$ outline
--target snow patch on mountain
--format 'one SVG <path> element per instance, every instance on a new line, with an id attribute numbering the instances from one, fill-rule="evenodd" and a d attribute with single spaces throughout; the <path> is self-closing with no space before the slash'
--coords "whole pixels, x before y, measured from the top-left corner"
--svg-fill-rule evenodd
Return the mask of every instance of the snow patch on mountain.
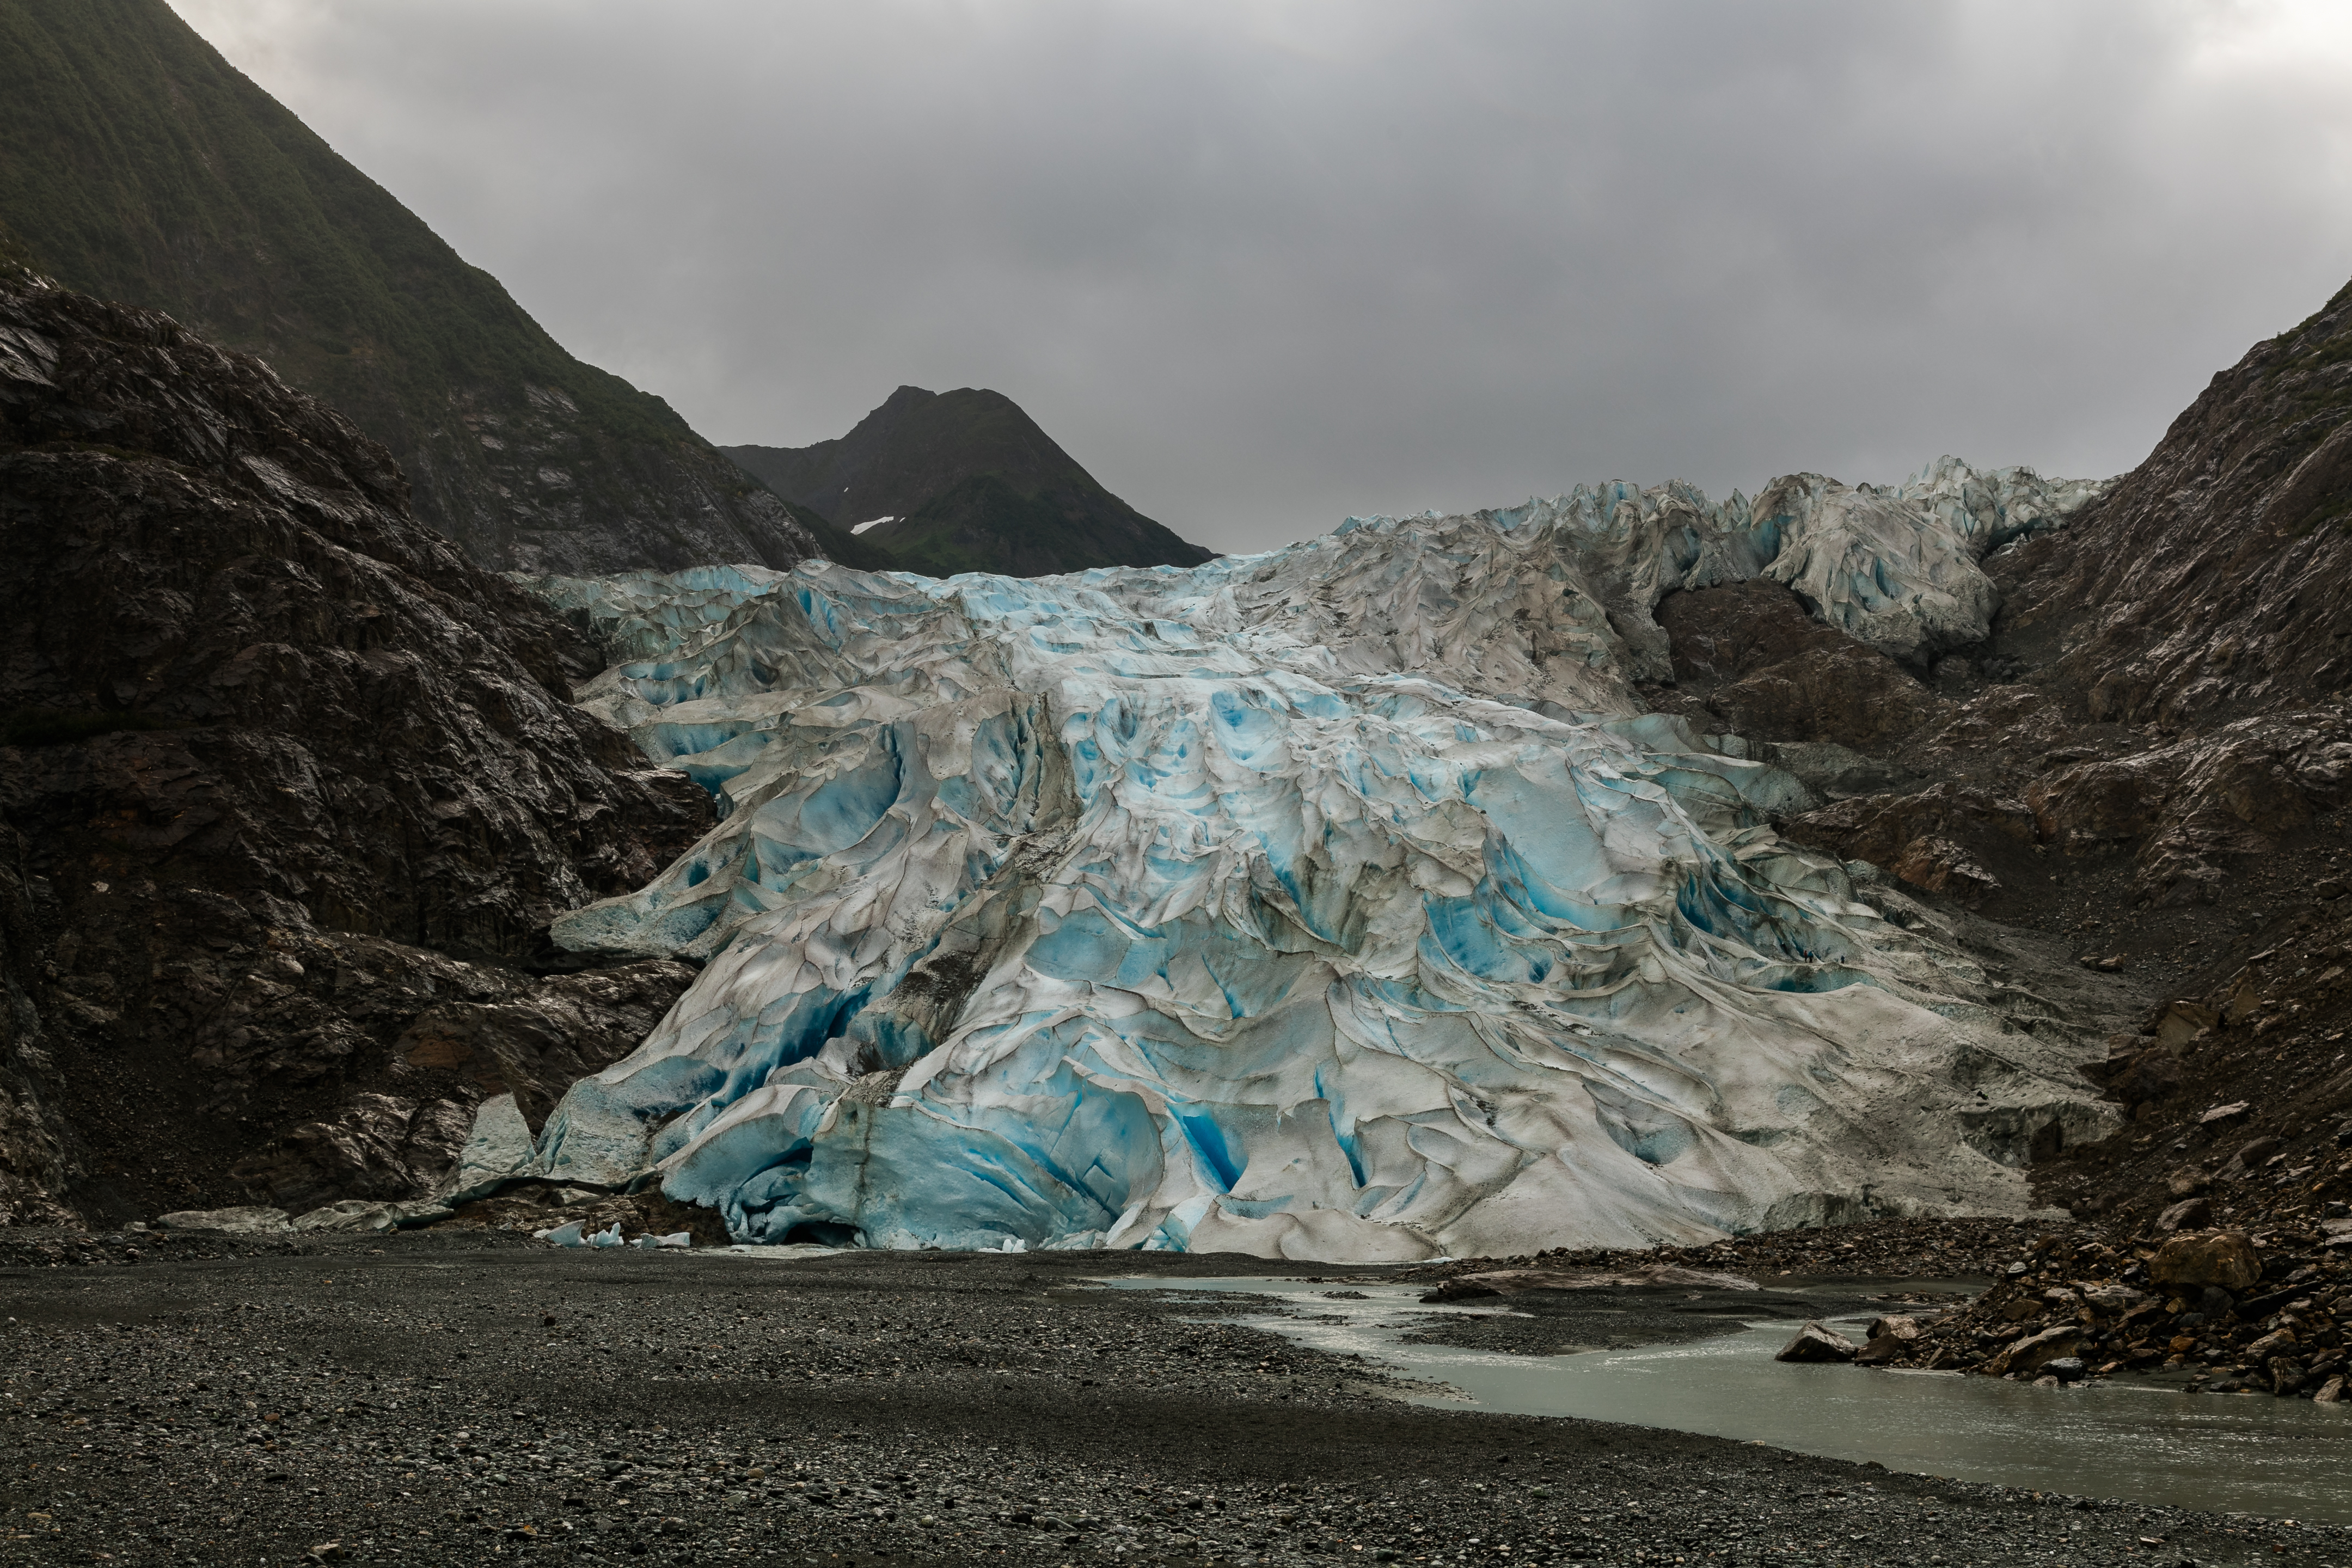
<path id="1" fill-rule="evenodd" d="M 533 1145 L 530 1168 L 556 1180 L 619 1185 L 652 1173 L 670 1195 L 715 1206 L 740 1239 L 860 1239 L 873 1245 L 1213 1247 L 1307 1258 L 1370 1259 L 1689 1239 L 1859 1212 L 2018 1207 L 2024 1142 L 2054 1121 L 2072 1140 L 2112 1114 L 2070 1084 L 2064 1042 L 2003 1032 L 1969 962 L 1879 918 L 1838 864 L 1778 841 L 1765 819 L 1802 796 L 1797 782 L 1635 702 L 1629 684 L 1663 668 L 1664 641 L 1647 612 L 1666 591 L 1782 571 L 1832 619 L 1919 650 L 1984 616 L 1960 567 L 2067 509 L 2052 486 L 1946 466 L 1892 491 L 1801 477 L 1717 506 L 1685 486 L 1607 487 L 1469 517 L 1364 520 L 1267 555 L 1031 580 L 727 568 L 533 584 L 604 633 L 622 660 L 582 692 L 583 704 L 713 793 L 720 825 L 646 889 L 562 918 L 555 939 L 574 949 L 702 957 L 702 974 L 636 1054 L 572 1088 Z"/>

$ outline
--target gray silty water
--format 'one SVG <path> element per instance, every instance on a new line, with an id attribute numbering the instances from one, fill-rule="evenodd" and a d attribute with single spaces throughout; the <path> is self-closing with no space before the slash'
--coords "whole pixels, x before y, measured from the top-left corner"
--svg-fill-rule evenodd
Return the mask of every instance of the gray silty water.
<path id="1" fill-rule="evenodd" d="M 1423 1306 L 1418 1287 L 1352 1282 L 1339 1297 L 1327 1281 L 1164 1279 L 1111 1283 L 1161 1291 L 1246 1292 L 1278 1298 L 1284 1309 L 1247 1321 L 1329 1352 L 1360 1354 L 1416 1382 L 1444 1386 L 1409 1395 L 1418 1404 L 1521 1415 L 1578 1417 L 1708 1434 L 1912 1472 L 2047 1491 L 2326 1522 L 2352 1523 L 2352 1409 L 2260 1395 L 2206 1395 L 2128 1377 L 2064 1391 L 1953 1374 L 1779 1363 L 1771 1358 L 1792 1333 L 1789 1321 L 1753 1323 L 1694 1342 L 1552 1356 L 1516 1355 L 1407 1340 L 1464 1312 L 1459 1305 Z"/>

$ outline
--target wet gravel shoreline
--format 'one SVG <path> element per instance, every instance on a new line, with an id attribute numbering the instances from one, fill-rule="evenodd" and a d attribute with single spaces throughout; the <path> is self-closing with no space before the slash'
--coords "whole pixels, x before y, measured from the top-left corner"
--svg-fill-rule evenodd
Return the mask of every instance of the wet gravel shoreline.
<path id="1" fill-rule="evenodd" d="M 430 1233 L 306 1242 L 297 1252 L 104 1268 L 0 1267 L 0 1563 L 1322 1563 L 1344 1562 L 1670 1563 L 2352 1563 L 2352 1531 L 2023 1494 L 1647 1428 L 1428 1409 L 1398 1403 L 1382 1370 L 1225 1320 L 1213 1305 L 1091 1284 L 1098 1275 L 1289 1273 L 1248 1258 L 852 1253 L 787 1260 L 675 1253 L 583 1254 Z M 1693 1331 L 1661 1296 L 1592 1305 L 1616 1333 Z"/>

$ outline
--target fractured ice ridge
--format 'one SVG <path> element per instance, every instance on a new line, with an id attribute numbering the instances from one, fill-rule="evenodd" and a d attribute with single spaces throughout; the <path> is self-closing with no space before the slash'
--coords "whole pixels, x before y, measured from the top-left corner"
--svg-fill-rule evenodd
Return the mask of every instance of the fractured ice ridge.
<path id="1" fill-rule="evenodd" d="M 1613 617 L 1628 646 L 1614 652 L 1632 679 L 1667 678 L 1666 639 L 1649 614 L 1664 594 L 1769 577 L 1790 585 L 1826 623 L 1914 664 L 1986 637 L 1996 594 L 1979 563 L 1994 549 L 2063 522 L 2110 487 L 2113 480 L 2048 479 L 2026 466 L 1980 470 L 1948 454 L 1895 486 L 1850 485 L 1809 472 L 1772 479 L 1752 501 L 1737 490 L 1720 504 L 1682 481 L 1645 488 L 1616 481 L 1475 515 L 1507 530 L 1553 532 L 1591 609 Z M 615 658 L 648 659 L 779 584 L 783 574 L 746 565 L 705 567 L 675 574 L 634 573 L 595 579 L 515 577 L 594 626 Z M 1338 531 L 1394 521 L 1350 519 Z"/>
<path id="2" fill-rule="evenodd" d="M 648 888 L 564 916 L 555 937 L 574 949 L 690 954 L 708 966 L 637 1053 L 571 1089 L 532 1146 L 474 1161 L 611 1186 L 652 1176 L 670 1196 L 716 1206 L 737 1238 L 950 1247 L 1140 1246 L 1357 1260 L 1702 1237 L 1845 1213 L 2018 1206 L 2015 1141 L 2054 1119 L 2080 1137 L 2106 1113 L 2061 1081 L 2065 1047 L 1998 1030 L 1969 965 L 1878 919 L 1836 865 L 1777 841 L 1764 818 L 1801 786 L 1635 706 L 1626 681 L 1638 653 L 1610 622 L 1612 531 L 1708 549 L 1750 538 L 1669 489 L 1449 518 L 1367 521 L 1263 556 L 1033 580 L 867 574 L 828 564 L 541 584 L 631 652 L 583 692 L 583 704 L 713 792 L 723 821 Z"/>
<path id="3" fill-rule="evenodd" d="M 1851 486 L 1811 472 L 1774 479 L 1752 501 L 1737 491 L 1718 504 L 1682 481 L 1644 489 L 1624 484 L 1580 487 L 1563 496 L 1485 515 L 1506 526 L 1564 530 L 1591 586 L 1632 644 L 1627 671 L 1636 679 L 1664 679 L 1669 675 L 1666 639 L 1649 614 L 1664 594 L 1769 577 L 1790 585 L 1823 621 L 1901 659 L 1921 665 L 1941 652 L 1984 640 L 1996 605 L 1995 589 L 1979 563 L 1990 552 L 2027 534 L 2059 525 L 2113 481 L 2045 479 L 2027 467 L 1981 471 L 1947 455 L 1895 487 Z"/>

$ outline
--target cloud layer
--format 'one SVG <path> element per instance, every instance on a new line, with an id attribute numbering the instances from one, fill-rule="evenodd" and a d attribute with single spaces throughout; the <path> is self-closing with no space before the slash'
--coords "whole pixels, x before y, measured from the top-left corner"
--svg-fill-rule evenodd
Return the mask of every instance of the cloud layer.
<path id="1" fill-rule="evenodd" d="M 818 5 L 730 0 L 659 6 L 584 0 L 173 0 L 223 52 L 513 291 L 571 350 L 667 397 L 713 440 L 797 445 L 841 433 L 898 384 L 992 386 L 1014 397 L 1115 491 L 1187 536 L 1226 551 L 1268 548 L 1357 513 L 1504 504 L 1589 479 L 1689 478 L 1717 494 L 1797 468 L 1888 481 L 1941 452 L 2089 476 L 2133 465 L 2214 370 L 2315 308 L 2352 274 L 2352 17 L 2341 5 L 2130 0 L 2120 4 L 1486 4 L 878 0 Z"/>

